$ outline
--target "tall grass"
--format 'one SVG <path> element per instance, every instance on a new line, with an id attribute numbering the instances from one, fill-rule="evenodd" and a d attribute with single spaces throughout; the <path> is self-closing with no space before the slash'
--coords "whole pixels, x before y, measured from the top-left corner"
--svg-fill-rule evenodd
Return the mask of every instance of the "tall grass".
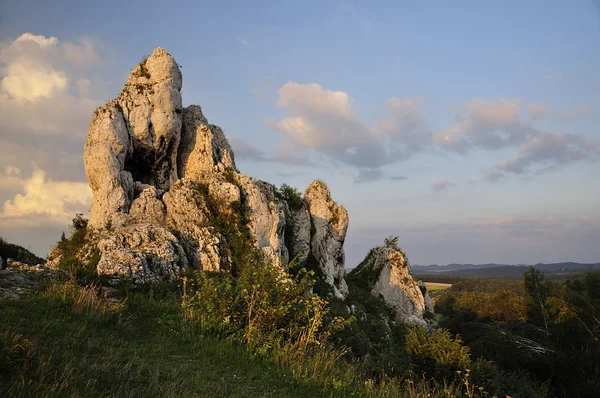
<path id="1" fill-rule="evenodd" d="M 186 307 L 184 297 L 170 289 L 130 292 L 118 303 L 113 302 L 97 285 L 81 287 L 71 283 L 56 283 L 48 286 L 38 294 L 22 300 L 0 303 L 0 396 L 90 397 L 105 396 L 139 396 L 262 397 L 453 397 L 464 396 L 465 388 L 460 385 L 438 385 L 425 378 L 398 379 L 385 377 L 375 380 L 368 377 L 362 361 L 348 359 L 348 350 L 330 345 L 328 330 L 322 326 L 326 317 L 326 304 L 314 298 L 309 311 L 293 319 L 299 325 L 296 332 L 280 331 L 271 339 L 245 341 L 236 337 L 246 336 L 247 330 L 242 328 L 239 335 L 212 337 L 213 330 L 203 328 L 191 307 Z"/>

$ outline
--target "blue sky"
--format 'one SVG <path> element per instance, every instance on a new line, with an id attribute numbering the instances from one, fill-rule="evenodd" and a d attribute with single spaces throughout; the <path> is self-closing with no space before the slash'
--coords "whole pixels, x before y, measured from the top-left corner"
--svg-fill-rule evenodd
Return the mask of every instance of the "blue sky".
<path id="1" fill-rule="evenodd" d="M 241 172 L 278 184 L 286 182 L 303 190 L 315 177 L 327 181 L 335 199 L 350 211 L 350 227 L 346 244 L 348 268 L 357 264 L 372 246 L 379 245 L 388 234 L 395 234 L 414 264 L 465 262 L 531 263 L 561 261 L 600 262 L 600 27 L 600 5 L 595 0 L 482 2 L 478 1 L 355 1 L 351 3 L 334 1 L 178 2 L 176 7 L 154 1 L 133 2 L 5 1 L 0 6 L 0 172 L 0 235 L 44 254 L 76 211 L 85 211 L 88 199 L 80 154 L 94 107 L 117 95 L 131 68 L 157 45 L 166 48 L 183 68 L 183 104 L 199 104 L 211 122 L 220 125 L 232 142 Z"/>

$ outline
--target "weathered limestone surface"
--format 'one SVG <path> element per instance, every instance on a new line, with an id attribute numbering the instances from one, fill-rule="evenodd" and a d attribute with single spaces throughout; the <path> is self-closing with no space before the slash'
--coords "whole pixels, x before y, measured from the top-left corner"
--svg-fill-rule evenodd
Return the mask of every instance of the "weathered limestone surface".
<path id="1" fill-rule="evenodd" d="M 317 180 L 310 184 L 304 194 L 304 199 L 307 204 L 313 230 L 311 241 L 311 253 L 314 257 L 328 284 L 333 287 L 335 296 L 342 298 L 348 295 L 348 287 L 345 280 L 345 256 L 343 246 L 349 222 L 348 214 L 345 208 L 336 204 L 332 199 L 328 187 L 321 181 Z"/>
<path id="2" fill-rule="evenodd" d="M 121 228 L 99 242 L 97 246 L 102 255 L 97 267 L 99 274 L 116 275 L 121 275 L 132 278 L 134 282 L 145 283 L 161 280 L 173 280 L 188 267 L 188 261 L 184 251 L 176 237 L 165 228 L 145 223 L 132 225 Z"/>
<path id="3" fill-rule="evenodd" d="M 365 259 L 352 273 L 367 281 L 372 295 L 376 297 L 381 297 L 403 322 L 425 326 L 427 325 L 423 317 L 424 312 L 426 308 L 425 299 L 418 284 L 410 274 L 407 262 L 403 254 L 399 249 L 391 247 L 379 247 L 371 250 Z"/>

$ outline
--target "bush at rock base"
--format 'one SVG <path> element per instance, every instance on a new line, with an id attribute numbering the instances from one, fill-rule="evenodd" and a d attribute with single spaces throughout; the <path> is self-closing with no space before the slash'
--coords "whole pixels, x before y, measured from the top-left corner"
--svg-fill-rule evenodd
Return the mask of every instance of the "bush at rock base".
<path id="1" fill-rule="evenodd" d="M 77 214 L 73 220 L 71 226 L 71 235 L 67 239 L 64 233 L 56 246 L 57 251 L 61 254 L 58 263 L 58 267 L 69 272 L 73 278 L 82 278 L 93 279 L 97 278 L 96 267 L 100 259 L 100 253 L 90 242 L 92 239 L 92 233 L 89 233 L 87 228 L 88 220 L 81 214 Z"/>

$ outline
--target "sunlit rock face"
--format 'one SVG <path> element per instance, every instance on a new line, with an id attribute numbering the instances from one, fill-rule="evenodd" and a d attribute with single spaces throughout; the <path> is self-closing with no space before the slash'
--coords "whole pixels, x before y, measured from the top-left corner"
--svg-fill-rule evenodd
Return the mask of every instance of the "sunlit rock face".
<path id="1" fill-rule="evenodd" d="M 94 231 L 93 249 L 99 250 L 98 273 L 127 276 L 140 283 L 176 278 L 187 268 L 216 271 L 223 270 L 230 261 L 227 254 L 228 240 L 215 229 L 215 217 L 230 212 L 239 203 L 249 210 L 248 225 L 256 246 L 261 249 L 268 263 L 284 270 L 291 257 L 304 264 L 310 260 L 321 272 L 322 277 L 337 297 L 343 298 L 349 293 L 345 278 L 343 245 L 348 225 L 348 213 L 334 202 L 325 183 L 316 180 L 306 190 L 300 206 L 291 210 L 274 185 L 240 174 L 235 163 L 234 154 L 221 127 L 209 123 L 199 105 L 181 106 L 182 74 L 174 58 L 162 48 L 158 48 L 132 70 L 118 98 L 110 101 L 96 111 L 88 129 L 88 138 L 84 148 L 84 166 L 94 196 L 88 227 Z"/>
<path id="2" fill-rule="evenodd" d="M 393 309 L 398 318 L 406 323 L 427 326 L 423 316 L 426 309 L 425 298 L 418 284 L 410 275 L 408 263 L 402 251 L 393 247 L 379 247 L 371 250 L 363 262 L 352 271 L 353 275 L 365 281 L 373 296 L 382 298 L 389 307 Z"/>
<path id="3" fill-rule="evenodd" d="M 337 297 L 342 298 L 346 297 L 348 293 L 348 287 L 345 280 L 345 255 L 343 246 L 349 222 L 348 214 L 345 208 L 332 200 L 328 187 L 321 181 L 313 181 L 306 190 L 304 194 L 304 199 L 307 205 L 310 217 L 312 230 L 310 242 L 310 252 L 314 257 L 326 283 L 333 287 L 334 293 Z"/>

